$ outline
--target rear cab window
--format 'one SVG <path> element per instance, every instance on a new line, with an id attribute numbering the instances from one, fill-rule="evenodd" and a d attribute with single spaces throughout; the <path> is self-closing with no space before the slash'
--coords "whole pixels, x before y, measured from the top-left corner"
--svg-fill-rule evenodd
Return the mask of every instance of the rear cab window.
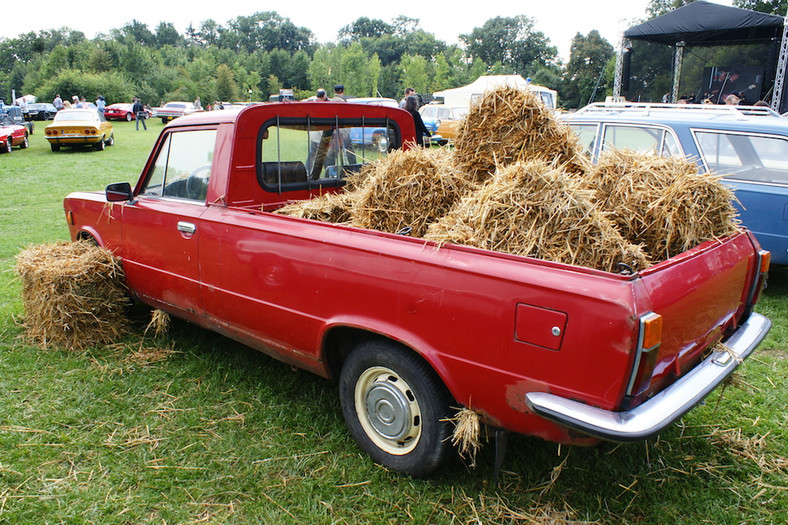
<path id="1" fill-rule="evenodd" d="M 361 170 L 364 165 L 380 159 L 393 149 L 400 147 L 400 135 L 395 123 L 386 119 L 314 119 L 306 117 L 302 118 L 273 119 L 262 126 L 258 135 L 257 154 L 257 179 L 261 187 L 268 192 L 283 192 L 326 187 L 338 187 L 344 185 L 346 177 Z"/>

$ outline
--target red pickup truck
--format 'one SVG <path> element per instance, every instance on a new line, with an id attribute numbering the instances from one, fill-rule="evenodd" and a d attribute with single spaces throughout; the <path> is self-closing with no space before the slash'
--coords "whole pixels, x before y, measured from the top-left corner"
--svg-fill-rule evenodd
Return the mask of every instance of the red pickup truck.
<path id="1" fill-rule="evenodd" d="M 770 320 L 752 311 L 765 282 L 770 257 L 747 230 L 702 245 L 632 275 L 618 274 L 456 245 L 437 245 L 422 239 L 272 213 L 288 203 L 342 190 L 346 175 L 386 153 L 373 144 L 355 143 L 349 137 L 384 133 L 391 149 L 415 143 L 413 118 L 396 108 L 345 103 L 281 103 L 185 116 L 164 127 L 135 187 L 127 183 L 112 184 L 103 192 L 72 193 L 63 202 L 72 239 L 90 239 L 121 257 L 130 291 L 136 299 L 320 375 L 339 378 L 339 397 L 348 426 L 358 445 L 380 464 L 414 475 L 428 475 L 450 455 L 451 418 L 461 406 L 469 407 L 492 427 L 571 444 L 641 440 L 658 433 L 703 399 L 753 351 L 770 329 Z"/>

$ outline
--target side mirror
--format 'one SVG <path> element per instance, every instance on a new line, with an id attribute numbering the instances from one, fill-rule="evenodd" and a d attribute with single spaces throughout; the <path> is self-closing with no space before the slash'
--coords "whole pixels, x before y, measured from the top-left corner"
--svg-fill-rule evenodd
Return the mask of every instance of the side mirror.
<path id="1" fill-rule="evenodd" d="M 115 183 L 107 186 L 105 192 L 107 201 L 112 202 L 127 201 L 132 200 L 133 196 L 131 185 L 127 182 L 123 182 L 121 183 Z"/>

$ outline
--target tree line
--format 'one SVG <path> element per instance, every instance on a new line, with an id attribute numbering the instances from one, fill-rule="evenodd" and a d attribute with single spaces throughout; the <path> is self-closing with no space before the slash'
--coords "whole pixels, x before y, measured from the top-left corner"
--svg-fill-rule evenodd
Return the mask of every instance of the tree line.
<path id="1" fill-rule="evenodd" d="M 527 15 L 492 18 L 471 32 L 460 36 L 463 46 L 447 44 L 419 27 L 419 20 L 400 16 L 389 22 L 361 17 L 341 29 L 334 43 L 318 44 L 309 28 L 298 27 L 275 12 L 269 11 L 230 19 L 224 26 L 210 19 L 180 34 L 170 22 L 161 22 L 154 30 L 137 20 L 89 40 L 82 32 L 68 28 L 44 30 L 0 40 L 0 98 L 9 99 L 12 90 L 48 101 L 58 93 L 69 97 L 74 94 L 91 98 L 102 95 L 110 102 L 129 101 L 135 96 L 152 105 L 172 100 L 234 101 L 263 100 L 285 88 L 294 90 L 297 99 L 312 95 L 316 89 L 342 83 L 352 96 L 380 96 L 398 98 L 407 85 L 423 94 L 467 84 L 484 74 L 518 74 L 560 91 L 566 104 L 573 105 L 590 94 L 590 88 L 613 55 L 613 48 L 594 30 L 588 36 L 577 35 L 572 52 L 593 60 L 576 59 L 562 65 L 555 48 Z"/>
<path id="2" fill-rule="evenodd" d="M 518 74 L 558 91 L 560 105 L 569 108 L 580 107 L 593 100 L 601 100 L 612 92 L 615 63 L 615 48 L 595 30 L 573 37 L 568 63 L 561 62 L 554 47 L 529 16 L 496 17 L 458 38 L 462 45 L 449 45 L 419 27 L 419 20 L 402 16 L 389 21 L 361 17 L 339 30 L 336 42 L 319 44 L 310 29 L 299 27 L 272 10 L 230 19 L 224 26 L 210 19 L 179 33 L 170 22 L 162 22 L 153 30 L 137 20 L 89 40 L 81 31 L 65 28 L 28 32 L 17 37 L 0 39 L 0 99 L 9 100 L 13 89 L 18 95 L 33 94 L 43 101 L 52 100 L 56 94 L 95 97 L 102 94 L 108 102 L 129 102 L 135 96 L 154 106 L 171 100 L 236 101 L 260 101 L 284 88 L 293 90 L 297 99 L 312 95 L 317 88 L 343 83 L 348 94 L 355 96 L 380 96 L 398 98 L 407 85 L 426 95 L 440 90 L 464 85 L 485 74 Z M 670 48 L 653 53 L 642 53 L 643 63 L 633 62 L 632 76 L 639 97 L 657 101 L 670 83 Z M 652 0 L 647 11 L 650 18 L 686 4 L 687 0 Z M 786 0 L 737 0 L 741 6 L 766 11 L 784 9 Z"/>

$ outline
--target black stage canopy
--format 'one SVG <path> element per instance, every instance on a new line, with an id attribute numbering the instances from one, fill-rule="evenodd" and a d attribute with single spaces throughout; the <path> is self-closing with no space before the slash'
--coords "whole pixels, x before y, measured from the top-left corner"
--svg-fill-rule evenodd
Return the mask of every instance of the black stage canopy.
<path id="1" fill-rule="evenodd" d="M 703 46 L 766 43 L 780 38 L 783 29 L 784 17 L 739 8 L 724 6 L 704 1 L 696 1 L 624 31 L 624 37 L 633 40 L 641 40 L 674 46 L 678 42 L 683 42 L 687 46 Z"/>

